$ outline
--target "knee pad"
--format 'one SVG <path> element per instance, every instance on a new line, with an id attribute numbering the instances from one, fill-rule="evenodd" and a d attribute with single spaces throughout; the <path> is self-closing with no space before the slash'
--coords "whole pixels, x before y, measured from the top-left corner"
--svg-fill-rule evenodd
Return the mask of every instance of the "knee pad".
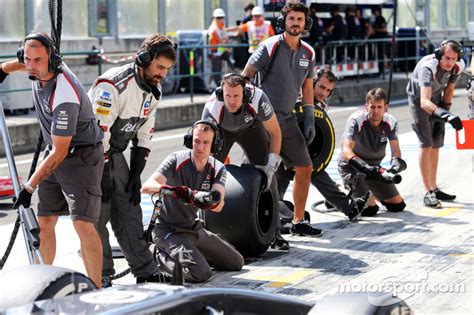
<path id="1" fill-rule="evenodd" d="M 382 200 L 382 204 L 386 207 L 388 211 L 393 212 L 400 212 L 404 210 L 406 206 L 406 203 L 403 201 L 399 203 L 393 204 L 395 203 L 391 203 L 383 202 Z"/>
<path id="2" fill-rule="evenodd" d="M 377 205 L 373 206 L 369 206 L 362 211 L 361 216 L 375 216 L 377 213 L 379 209 L 379 206 Z"/>

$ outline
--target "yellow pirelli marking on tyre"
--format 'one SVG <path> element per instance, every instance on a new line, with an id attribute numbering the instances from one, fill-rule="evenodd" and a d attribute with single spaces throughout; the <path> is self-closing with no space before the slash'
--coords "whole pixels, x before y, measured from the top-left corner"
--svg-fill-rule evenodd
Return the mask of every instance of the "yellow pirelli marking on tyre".
<path id="1" fill-rule="evenodd" d="M 323 119 L 324 118 L 324 114 L 323 112 L 318 110 L 314 110 L 314 116 L 317 118 Z"/>

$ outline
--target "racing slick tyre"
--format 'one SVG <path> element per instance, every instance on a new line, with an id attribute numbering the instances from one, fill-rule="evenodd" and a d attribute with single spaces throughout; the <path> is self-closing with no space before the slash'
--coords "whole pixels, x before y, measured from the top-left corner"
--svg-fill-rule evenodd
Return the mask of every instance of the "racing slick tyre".
<path id="1" fill-rule="evenodd" d="M 240 167 L 235 165 L 226 165 L 228 173 L 225 190 L 225 205 L 220 213 L 215 213 L 211 211 L 207 211 L 204 213 L 206 229 L 222 236 L 225 240 L 233 245 L 244 257 L 255 257 L 265 253 L 271 242 L 278 224 L 278 195 L 275 181 L 273 182 L 272 189 L 266 192 L 262 191 L 262 181 L 264 177 L 259 170 L 250 165 L 245 164 Z"/>
<path id="2" fill-rule="evenodd" d="M 317 105 L 315 105 L 314 113 L 315 129 L 316 134 L 314 140 L 308 147 L 309 152 L 313 165 L 313 173 L 318 173 L 324 170 L 331 160 L 335 146 L 335 135 L 332 122 L 326 112 L 322 108 Z M 295 110 L 300 130 L 304 133 L 303 114 L 303 110 L 300 101 L 295 106 Z"/>
<path id="3" fill-rule="evenodd" d="M 65 296 L 90 291 L 97 289 L 93 282 L 86 276 L 82 274 L 69 269 L 47 265 L 29 265 L 12 270 L 0 272 L 0 310 L 41 300 L 64 297 Z"/>

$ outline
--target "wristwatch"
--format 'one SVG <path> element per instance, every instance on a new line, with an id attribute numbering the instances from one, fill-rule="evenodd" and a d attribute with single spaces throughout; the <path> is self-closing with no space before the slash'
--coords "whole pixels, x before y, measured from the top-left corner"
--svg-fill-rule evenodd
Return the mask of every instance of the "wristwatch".
<path id="1" fill-rule="evenodd" d="M 24 185 L 25 188 L 32 194 L 34 193 L 37 188 L 37 186 L 34 186 L 32 185 L 28 182 L 27 181 Z"/>

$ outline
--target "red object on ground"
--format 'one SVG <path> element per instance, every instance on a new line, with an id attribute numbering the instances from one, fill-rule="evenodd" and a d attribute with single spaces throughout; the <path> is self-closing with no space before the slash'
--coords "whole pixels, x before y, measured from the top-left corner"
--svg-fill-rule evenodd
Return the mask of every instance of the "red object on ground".
<path id="1" fill-rule="evenodd" d="M 14 188 L 12 179 L 10 177 L 6 176 L 0 176 L 0 197 L 11 197 L 15 196 Z M 22 182 L 22 177 L 19 177 L 20 185 Z"/>
<path id="2" fill-rule="evenodd" d="M 462 120 L 463 128 L 461 131 L 456 131 L 456 148 L 459 149 L 474 149 L 474 120 Z"/>

